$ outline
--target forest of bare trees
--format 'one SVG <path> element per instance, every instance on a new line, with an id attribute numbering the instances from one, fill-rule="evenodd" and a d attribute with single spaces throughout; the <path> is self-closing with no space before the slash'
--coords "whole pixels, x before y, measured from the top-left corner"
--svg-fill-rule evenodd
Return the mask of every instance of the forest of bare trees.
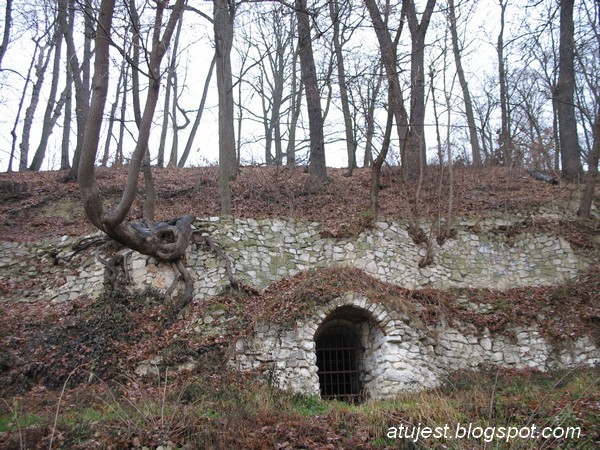
<path id="1" fill-rule="evenodd" d="M 379 152 L 385 133 L 387 111 L 393 113 L 396 130 L 391 139 L 390 161 L 402 163 L 408 176 L 414 176 L 429 163 L 439 163 L 435 147 L 431 92 L 449 90 L 454 119 L 450 132 L 453 159 L 476 166 L 495 164 L 561 172 L 570 181 L 580 179 L 592 149 L 598 92 L 598 1 L 438 0 L 291 2 L 220 2 L 187 2 L 160 69 L 160 101 L 153 120 L 152 135 L 160 136 L 159 145 L 149 148 L 149 163 L 158 167 L 226 161 L 234 168 L 239 163 L 290 165 L 307 165 L 316 176 L 325 177 L 325 158 L 334 165 L 369 166 Z M 4 130 L 1 157 L 5 171 L 71 168 L 75 178 L 92 90 L 92 81 L 100 0 L 7 0 L 4 5 L 0 61 Z M 140 94 L 147 88 L 154 12 L 159 6 L 171 15 L 175 2 L 117 1 L 111 38 L 109 105 L 103 115 L 101 165 L 124 164 L 130 160 L 141 112 Z M 212 136 L 211 148 L 201 146 L 201 136 Z"/>
<path id="2" fill-rule="evenodd" d="M 378 178 L 385 163 L 399 167 L 405 180 L 419 180 L 431 165 L 501 166 L 530 169 L 585 186 L 579 214 L 589 216 L 600 154 L 600 0 L 367 0 L 295 1 L 93 0 L 5 0 L 0 48 L 1 120 L 0 160 L 5 171 L 69 170 L 66 179 L 78 180 L 89 219 L 108 235 L 133 248 L 171 260 L 179 258 L 190 221 L 189 217 L 157 228 L 153 222 L 152 168 L 218 163 L 222 213 L 231 213 L 231 182 L 243 164 L 302 166 L 319 180 L 327 181 L 327 165 L 347 166 L 349 177 L 356 166 L 372 167 L 371 211 L 377 213 Z M 131 174 L 120 204 L 113 210 L 105 210 L 93 176 L 96 166 L 129 165 Z M 126 222 L 140 170 L 144 172 L 147 194 L 146 228 Z"/>

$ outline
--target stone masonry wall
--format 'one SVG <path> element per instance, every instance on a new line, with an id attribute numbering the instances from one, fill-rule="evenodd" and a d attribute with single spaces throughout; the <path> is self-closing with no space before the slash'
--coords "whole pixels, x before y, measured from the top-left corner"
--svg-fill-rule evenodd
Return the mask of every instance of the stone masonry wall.
<path id="1" fill-rule="evenodd" d="M 472 233 L 466 226 L 458 227 L 456 236 L 440 246 L 434 243 L 432 264 L 420 269 L 418 264 L 426 254 L 425 244 L 415 244 L 408 235 L 405 224 L 379 222 L 355 238 L 338 240 L 320 237 L 321 225 L 281 219 L 223 219 L 215 217 L 195 221 L 196 234 L 210 236 L 231 259 L 234 276 L 259 289 L 308 269 L 335 265 L 356 267 L 383 281 L 409 288 L 437 288 L 464 287 L 504 289 L 521 286 L 555 284 L 575 277 L 579 271 L 586 268 L 587 263 L 575 254 L 568 243 L 562 238 L 536 233 L 519 235 L 511 243 L 502 235 L 489 231 L 501 224 L 497 220 L 479 223 L 480 233 Z M 21 244 L 6 242 L 0 244 L 0 274 L 20 289 L 16 293 L 23 299 L 45 297 L 55 302 L 68 301 L 82 294 L 97 295 L 102 287 L 104 267 L 96 260 L 92 250 L 82 252 L 69 261 L 63 260 L 72 253 L 71 247 L 78 239 L 64 238 L 39 244 Z M 190 245 L 187 254 L 187 265 L 195 279 L 195 298 L 200 299 L 218 294 L 228 282 L 225 273 L 226 262 L 200 243 Z M 163 290 L 172 283 L 175 274 L 169 264 L 159 263 L 152 258 L 134 252 L 128 261 L 135 286 L 141 288 L 152 286 Z"/>
<path id="2" fill-rule="evenodd" d="M 433 263 L 421 269 L 419 263 L 427 252 L 424 244 L 416 245 L 408 235 L 405 224 L 381 222 L 354 238 L 339 240 L 321 237 L 321 225 L 281 219 L 225 219 L 214 217 L 195 221 L 195 242 L 188 249 L 186 263 L 195 279 L 195 298 L 199 300 L 216 295 L 228 284 L 225 261 L 207 248 L 201 237 L 210 236 L 230 258 L 234 276 L 259 289 L 308 269 L 335 265 L 355 267 L 383 281 L 409 288 L 438 288 L 465 287 L 506 289 L 511 287 L 554 284 L 573 278 L 588 265 L 562 238 L 538 233 L 524 233 L 509 240 L 492 230 L 512 225 L 504 221 L 491 220 L 478 223 L 478 232 L 474 234 L 466 221 L 457 227 L 456 236 L 433 248 Z M 532 324 L 530 328 L 516 328 L 504 335 L 491 335 L 488 331 L 466 332 L 464 328 L 442 324 L 427 333 L 409 318 L 353 293 L 349 293 L 326 306 L 309 313 L 305 319 L 288 328 L 265 322 L 256 326 L 252 336 L 231 344 L 229 364 L 242 370 L 257 369 L 263 371 L 277 386 L 297 392 L 318 395 L 319 387 L 315 350 L 315 334 L 338 308 L 349 307 L 360 313 L 346 320 L 343 316 L 336 319 L 352 328 L 359 337 L 363 348 L 364 388 L 373 397 L 392 395 L 401 391 L 436 386 L 449 372 L 490 364 L 502 367 L 549 369 L 579 365 L 596 365 L 600 360 L 598 349 L 590 337 L 559 345 L 547 341 Z M 58 303 L 72 300 L 81 295 L 96 296 L 102 288 L 104 267 L 98 262 L 92 248 L 73 256 L 72 246 L 78 239 L 65 237 L 56 240 L 32 244 L 0 243 L 0 273 L 7 301 L 37 301 L 41 299 Z M 174 273 L 170 265 L 133 252 L 128 259 L 130 273 L 136 288 L 155 287 L 163 290 L 172 284 Z M 198 320 L 200 334 L 210 318 L 212 328 L 232 319 L 217 313 Z"/>
<path id="3" fill-rule="evenodd" d="M 319 382 L 315 351 L 315 335 L 319 327 L 326 322 L 332 313 L 344 307 L 352 307 L 364 313 L 364 320 L 354 325 L 356 329 L 362 329 L 361 339 L 365 352 L 363 364 L 365 375 L 365 389 L 370 397 L 392 396 L 404 391 L 430 388 L 439 385 L 448 374 L 461 369 L 473 369 L 486 365 L 509 368 L 547 370 L 578 366 L 594 366 L 600 363 L 600 350 L 588 336 L 571 342 L 551 343 L 541 336 L 534 325 L 530 328 L 514 328 L 505 335 L 491 335 L 487 329 L 476 335 L 440 324 L 437 329 L 426 332 L 408 316 L 388 309 L 360 295 L 350 292 L 327 305 L 314 310 L 293 327 L 282 327 L 267 323 L 259 324 L 251 337 L 237 341 L 231 364 L 243 370 L 262 370 L 278 387 L 305 394 L 319 395 Z"/>

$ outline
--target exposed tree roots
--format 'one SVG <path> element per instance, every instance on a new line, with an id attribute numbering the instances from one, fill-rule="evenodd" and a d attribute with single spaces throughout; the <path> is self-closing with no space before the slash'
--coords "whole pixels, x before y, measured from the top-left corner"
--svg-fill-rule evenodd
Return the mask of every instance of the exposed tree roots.
<path id="1" fill-rule="evenodd" d="M 124 253 L 121 251 L 123 247 L 115 241 L 111 240 L 107 240 L 101 247 L 96 247 L 95 254 L 96 258 L 105 268 L 105 283 L 110 283 L 113 290 L 116 290 L 121 282 L 119 279 L 119 275 L 122 271 L 124 278 L 122 282 L 125 285 L 129 285 L 132 281 L 128 266 L 128 259 L 132 252 L 130 251 Z M 107 259 L 102 258 L 100 255 L 100 249 L 102 249 L 106 252 L 112 252 L 113 254 Z"/>
<path id="2" fill-rule="evenodd" d="M 235 277 L 233 273 L 232 263 L 230 258 L 212 238 L 208 236 L 204 237 L 206 243 L 211 250 L 225 261 L 225 267 L 226 273 L 229 283 L 231 289 L 237 292 L 242 293 L 249 295 L 258 295 L 259 293 L 257 290 L 237 279 Z"/>
<path id="3" fill-rule="evenodd" d="M 136 223 L 124 222 L 118 226 L 105 236 L 96 236 L 83 239 L 73 246 L 73 253 L 67 257 L 60 257 L 68 262 L 78 253 L 90 247 L 96 247 L 95 254 L 97 259 L 105 268 L 105 280 L 113 289 L 117 289 L 120 285 L 128 285 L 133 283 L 129 269 L 129 258 L 134 250 L 153 257 L 162 262 L 170 262 L 176 275 L 172 284 L 167 290 L 165 298 L 169 302 L 180 278 L 185 282 L 185 289 L 172 304 L 175 315 L 192 300 L 194 280 L 184 264 L 185 251 L 190 240 L 193 216 L 186 216 L 166 222 L 145 221 Z M 229 261 L 229 272 L 231 272 L 231 266 Z"/>
<path id="4" fill-rule="evenodd" d="M 165 301 L 171 301 L 171 297 L 181 277 L 185 284 L 185 289 L 183 293 L 179 295 L 176 301 L 171 304 L 173 304 L 174 312 L 177 313 L 187 306 L 193 297 L 193 291 L 194 281 L 181 259 L 180 259 L 171 263 L 172 268 L 176 275 L 172 283 L 165 293 Z"/>

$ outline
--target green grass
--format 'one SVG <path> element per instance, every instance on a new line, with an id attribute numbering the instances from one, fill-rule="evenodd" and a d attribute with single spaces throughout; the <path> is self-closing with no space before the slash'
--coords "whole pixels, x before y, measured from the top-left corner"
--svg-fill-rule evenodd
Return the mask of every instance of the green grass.
<path id="1" fill-rule="evenodd" d="M 291 401 L 292 405 L 294 411 L 302 416 L 312 416 L 316 415 L 323 414 L 329 411 L 332 407 L 329 402 L 323 401 L 319 396 L 313 396 L 297 395 L 292 397 Z"/>
<path id="2" fill-rule="evenodd" d="M 5 416 L 0 416 L 0 433 L 7 432 L 16 431 L 20 429 L 24 429 L 38 424 L 44 421 L 45 417 L 34 414 L 26 414 L 21 416 L 17 416 L 12 414 Z"/>

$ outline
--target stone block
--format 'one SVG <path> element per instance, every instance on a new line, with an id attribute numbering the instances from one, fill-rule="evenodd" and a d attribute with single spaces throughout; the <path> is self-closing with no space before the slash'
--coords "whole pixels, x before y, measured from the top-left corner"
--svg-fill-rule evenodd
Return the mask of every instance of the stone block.
<path id="1" fill-rule="evenodd" d="M 490 339 L 486 337 L 480 339 L 479 343 L 483 349 L 483 350 L 487 351 L 491 351 L 492 347 L 492 343 Z"/>

